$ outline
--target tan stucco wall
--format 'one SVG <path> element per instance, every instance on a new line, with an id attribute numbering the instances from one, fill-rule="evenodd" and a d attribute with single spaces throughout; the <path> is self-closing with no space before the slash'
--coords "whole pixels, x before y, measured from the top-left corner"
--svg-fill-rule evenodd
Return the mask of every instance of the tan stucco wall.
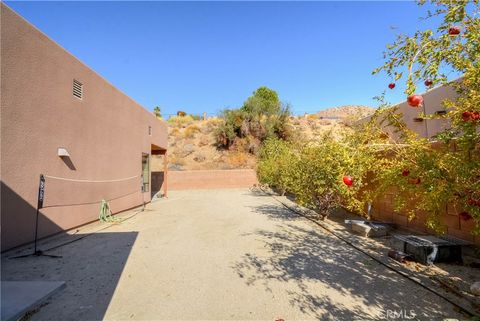
<path id="1" fill-rule="evenodd" d="M 420 113 L 425 112 L 426 115 L 433 115 L 438 111 L 444 111 L 445 109 L 442 103 L 445 99 L 455 100 L 456 96 L 456 92 L 452 86 L 445 85 L 445 86 L 436 87 L 422 94 L 424 101 L 424 108 L 422 107 L 415 108 L 408 105 L 406 101 L 400 103 L 396 105 L 397 109 L 397 113 L 402 114 L 402 118 L 408 128 L 415 132 L 421 137 L 431 137 L 448 128 L 450 125 L 449 121 L 444 119 L 428 119 L 421 122 L 415 122 L 414 118 L 418 118 Z M 384 123 L 384 129 L 393 139 L 397 139 L 399 136 L 395 133 L 394 128 Z M 367 117 L 359 121 L 364 122 L 368 121 L 371 117 Z"/>
<path id="2" fill-rule="evenodd" d="M 1 214 L 2 250 L 32 241 L 34 233 L 34 223 L 39 174 L 43 174 L 68 178 L 94 180 L 109 180 L 141 175 L 141 153 L 151 153 L 151 144 L 167 149 L 167 129 L 165 123 L 156 119 L 152 114 L 110 84 L 8 8 L 2 2 L 1 9 L 1 176 L 2 184 Z M 110 203 L 113 212 L 117 212 L 140 205 L 144 199 L 150 201 L 150 192 L 142 194 L 140 190 L 140 178 L 114 183 L 75 183 L 47 178 L 45 202 L 40 222 L 40 237 L 78 226 L 97 219 L 101 199 L 114 199 Z M 80 100 L 72 95 L 73 78 L 84 84 L 84 99 Z M 71 155 L 70 164 L 57 156 L 57 147 L 65 147 Z M 150 125 L 152 129 L 152 134 L 147 130 Z"/>

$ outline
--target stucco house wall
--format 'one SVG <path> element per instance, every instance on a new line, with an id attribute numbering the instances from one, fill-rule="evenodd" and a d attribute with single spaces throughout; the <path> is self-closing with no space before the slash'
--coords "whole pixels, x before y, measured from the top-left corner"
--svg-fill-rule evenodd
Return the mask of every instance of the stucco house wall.
<path id="1" fill-rule="evenodd" d="M 442 103 L 445 99 L 454 100 L 456 96 L 455 89 L 449 85 L 436 87 L 421 94 L 424 99 L 424 107 L 412 107 L 408 105 L 407 100 L 396 105 L 397 113 L 402 115 L 402 119 L 408 128 L 416 133 L 421 137 L 432 137 L 450 126 L 450 121 L 443 119 L 425 119 L 422 121 L 417 121 L 414 119 L 419 118 L 419 114 L 423 112 L 427 115 L 434 115 L 438 112 L 446 111 L 446 110 Z M 393 127 L 384 122 L 383 127 L 384 131 L 393 139 L 397 141 L 398 137 Z M 370 116 L 360 120 L 359 122 L 366 122 L 370 120 Z"/>
<path id="2" fill-rule="evenodd" d="M 149 112 L 82 63 L 2 3 L 1 8 L 1 188 L 1 248 L 4 250 L 33 241 L 39 174 L 47 174 L 44 207 L 41 211 L 38 236 L 42 237 L 78 226 L 98 219 L 101 199 L 110 200 L 110 206 L 114 213 L 140 205 L 150 200 L 150 191 L 141 193 L 142 154 L 152 154 L 152 149 L 167 150 L 167 128 L 165 123 L 157 119 Z M 73 79 L 83 84 L 83 99 L 73 96 Z M 59 147 L 65 148 L 71 156 L 61 158 L 56 154 Z M 81 180 L 77 182 L 51 178 L 51 176 Z M 82 180 L 97 181 L 118 180 L 114 182 L 85 182 Z"/>

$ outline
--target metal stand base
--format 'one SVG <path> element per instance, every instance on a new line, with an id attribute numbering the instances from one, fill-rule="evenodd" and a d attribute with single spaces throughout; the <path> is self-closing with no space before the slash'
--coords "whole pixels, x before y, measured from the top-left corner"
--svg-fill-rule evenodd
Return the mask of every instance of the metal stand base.
<path id="1" fill-rule="evenodd" d="M 17 256 L 9 258 L 10 259 L 15 259 L 24 258 L 32 256 L 43 256 L 53 258 L 62 258 L 62 256 L 57 255 L 53 255 L 47 254 L 44 252 L 40 250 L 37 250 L 32 253 L 24 255 Z"/>

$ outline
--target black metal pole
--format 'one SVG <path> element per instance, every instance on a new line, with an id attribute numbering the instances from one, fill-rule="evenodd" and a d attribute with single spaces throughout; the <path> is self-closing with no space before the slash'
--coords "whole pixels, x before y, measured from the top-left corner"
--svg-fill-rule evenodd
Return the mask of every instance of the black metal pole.
<path id="1" fill-rule="evenodd" d="M 36 215 L 35 229 L 34 244 L 34 253 L 38 253 L 37 252 L 38 228 L 39 216 L 39 212 L 43 205 L 45 186 L 45 179 L 42 173 L 40 176 L 39 185 L 37 202 Z"/>
<path id="2" fill-rule="evenodd" d="M 38 231 L 39 219 L 40 209 L 43 208 L 43 205 L 45 193 L 45 178 L 43 174 L 40 174 L 37 203 L 36 212 L 35 224 L 34 245 L 34 249 L 33 253 L 25 255 L 21 255 L 12 258 L 22 258 L 32 256 L 46 256 L 54 258 L 61 258 L 61 256 L 45 254 L 43 251 L 37 249 L 38 237 Z"/>

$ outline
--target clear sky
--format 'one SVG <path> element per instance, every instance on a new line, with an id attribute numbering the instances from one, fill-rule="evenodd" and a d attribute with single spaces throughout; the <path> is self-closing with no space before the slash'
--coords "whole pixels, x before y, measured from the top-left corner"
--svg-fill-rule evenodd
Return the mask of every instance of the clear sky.
<path id="1" fill-rule="evenodd" d="M 411 33 L 418 28 L 426 28 L 432 22 L 419 22 L 427 10 L 410 1 L 358 2 L 5 2 L 14 10 L 118 88 L 148 109 L 158 105 L 164 114 L 172 114 L 179 110 L 197 114 L 205 112 L 215 113 L 224 108 L 238 107 L 258 87 L 264 85 L 276 90 L 282 101 L 291 104 L 295 113 L 313 112 L 330 107 L 349 104 L 377 106 L 372 97 L 388 90 L 388 100 L 395 102 L 404 100 L 403 88 L 399 85 L 394 91 L 386 89 L 390 80 L 384 75 L 371 76 L 371 71 L 382 64 L 382 53 L 386 44 L 393 41 L 396 33 Z"/>

